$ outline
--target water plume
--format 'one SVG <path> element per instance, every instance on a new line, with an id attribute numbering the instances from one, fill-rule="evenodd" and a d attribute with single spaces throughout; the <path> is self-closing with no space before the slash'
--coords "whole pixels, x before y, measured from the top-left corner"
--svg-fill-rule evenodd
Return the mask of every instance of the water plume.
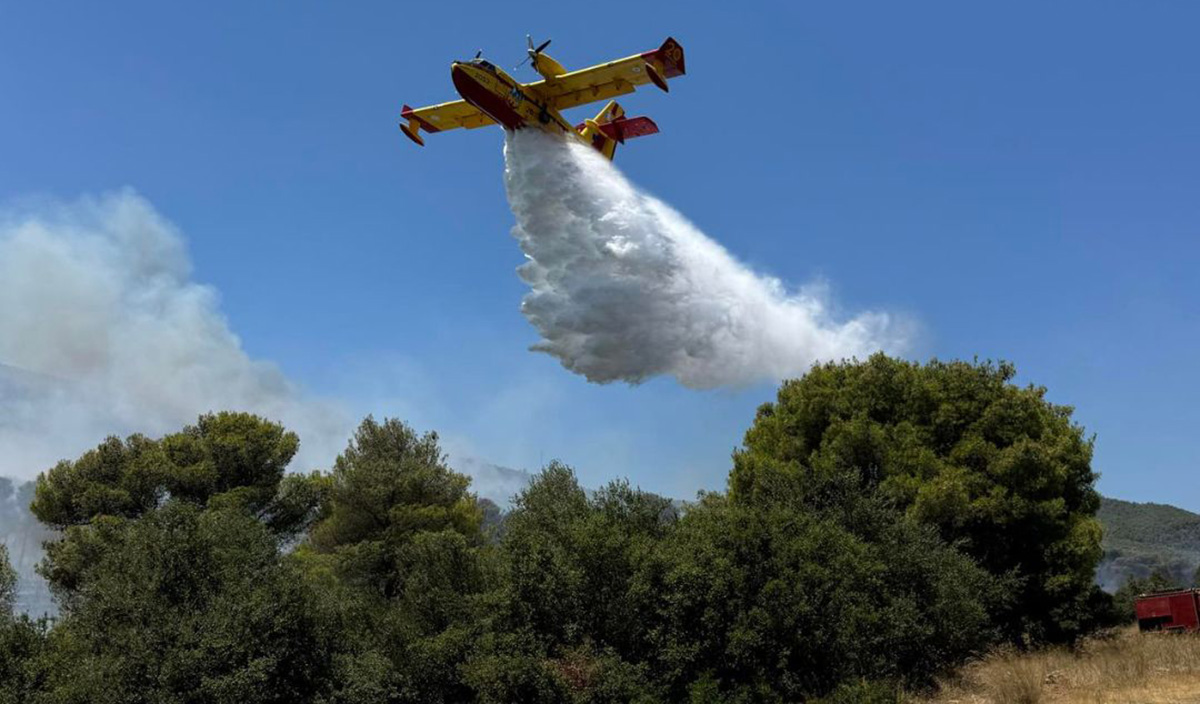
<path id="1" fill-rule="evenodd" d="M 689 388 L 709 388 L 800 376 L 815 362 L 865 356 L 880 349 L 899 351 L 907 337 L 902 325 L 886 312 L 865 312 L 842 320 L 834 315 L 826 287 L 815 285 L 789 291 L 779 279 L 753 271 L 669 206 L 635 187 L 613 164 L 585 145 L 532 130 L 509 134 L 505 147 L 505 186 L 516 224 L 512 231 L 528 259 L 518 272 L 531 289 L 522 300 L 522 312 L 543 338 L 532 349 L 553 355 L 568 369 L 598 383 L 621 381 L 636 384 L 658 375 L 670 375 Z"/>

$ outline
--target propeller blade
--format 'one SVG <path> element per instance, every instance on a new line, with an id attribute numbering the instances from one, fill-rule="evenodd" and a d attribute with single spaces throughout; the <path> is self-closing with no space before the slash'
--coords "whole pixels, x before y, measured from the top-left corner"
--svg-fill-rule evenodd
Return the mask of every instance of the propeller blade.
<path id="1" fill-rule="evenodd" d="M 533 41 L 531 35 L 527 34 L 527 40 L 528 48 L 533 51 L 534 46 Z"/>
<path id="2" fill-rule="evenodd" d="M 552 40 L 548 39 L 540 45 L 535 49 L 535 53 L 541 53 L 544 49 L 550 45 L 551 41 Z"/>
<path id="3" fill-rule="evenodd" d="M 482 54 L 482 50 L 478 50 L 474 58 L 477 59 L 479 59 L 480 58 Z"/>

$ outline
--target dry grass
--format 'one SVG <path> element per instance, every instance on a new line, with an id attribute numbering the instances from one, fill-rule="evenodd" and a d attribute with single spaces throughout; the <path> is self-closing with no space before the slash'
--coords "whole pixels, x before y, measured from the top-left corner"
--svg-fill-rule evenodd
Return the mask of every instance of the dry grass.
<path id="1" fill-rule="evenodd" d="M 1051 649 L 1031 653 L 999 652 L 966 667 L 953 682 L 944 682 L 939 694 L 931 699 L 917 700 L 932 704 L 1200 704 L 1200 635 L 1142 635 L 1132 628 L 1119 632 L 1115 637 L 1088 641 L 1077 650 Z"/>

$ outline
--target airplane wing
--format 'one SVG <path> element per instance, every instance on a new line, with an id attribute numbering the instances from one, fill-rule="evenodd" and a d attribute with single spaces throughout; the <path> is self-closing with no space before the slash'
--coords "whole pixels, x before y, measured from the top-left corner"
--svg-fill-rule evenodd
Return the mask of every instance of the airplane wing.
<path id="1" fill-rule="evenodd" d="M 659 49 L 584 69 L 567 73 L 530 84 L 526 87 L 540 94 L 552 108 L 561 110 L 633 92 L 637 86 L 652 83 L 664 91 L 668 90 L 666 79 L 685 74 L 682 47 L 672 38 L 668 38 Z"/>
<path id="2" fill-rule="evenodd" d="M 464 100 L 459 100 L 416 109 L 406 105 L 402 107 L 401 118 L 407 122 L 401 121 L 400 129 L 412 140 L 422 146 L 424 142 L 419 133 L 421 129 L 431 133 L 460 128 L 472 129 L 496 123 L 492 119 Z"/>

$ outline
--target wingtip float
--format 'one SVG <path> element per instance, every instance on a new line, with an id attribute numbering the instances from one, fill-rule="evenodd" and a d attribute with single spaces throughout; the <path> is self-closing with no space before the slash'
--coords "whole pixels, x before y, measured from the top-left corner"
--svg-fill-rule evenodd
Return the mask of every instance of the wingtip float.
<path id="1" fill-rule="evenodd" d="M 652 84 L 665 92 L 669 90 L 667 80 L 685 74 L 683 48 L 675 39 L 669 38 L 657 49 L 614 61 L 570 72 L 543 51 L 550 43 L 549 39 L 535 48 L 532 38 L 528 38 L 527 60 L 543 79 L 523 84 L 477 54 L 473 60 L 452 62 L 452 82 L 463 99 L 416 109 L 404 105 L 401 112 L 400 130 L 419 146 L 425 146 L 421 132 L 434 133 L 459 128 L 471 129 L 496 124 L 508 130 L 538 128 L 551 133 L 573 135 L 612 159 L 617 145 L 628 139 L 658 133 L 658 126 L 648 117 L 626 117 L 624 109 L 611 98 L 633 92 L 638 85 Z M 609 101 L 596 117 L 573 126 L 559 111 L 603 100 Z"/>

